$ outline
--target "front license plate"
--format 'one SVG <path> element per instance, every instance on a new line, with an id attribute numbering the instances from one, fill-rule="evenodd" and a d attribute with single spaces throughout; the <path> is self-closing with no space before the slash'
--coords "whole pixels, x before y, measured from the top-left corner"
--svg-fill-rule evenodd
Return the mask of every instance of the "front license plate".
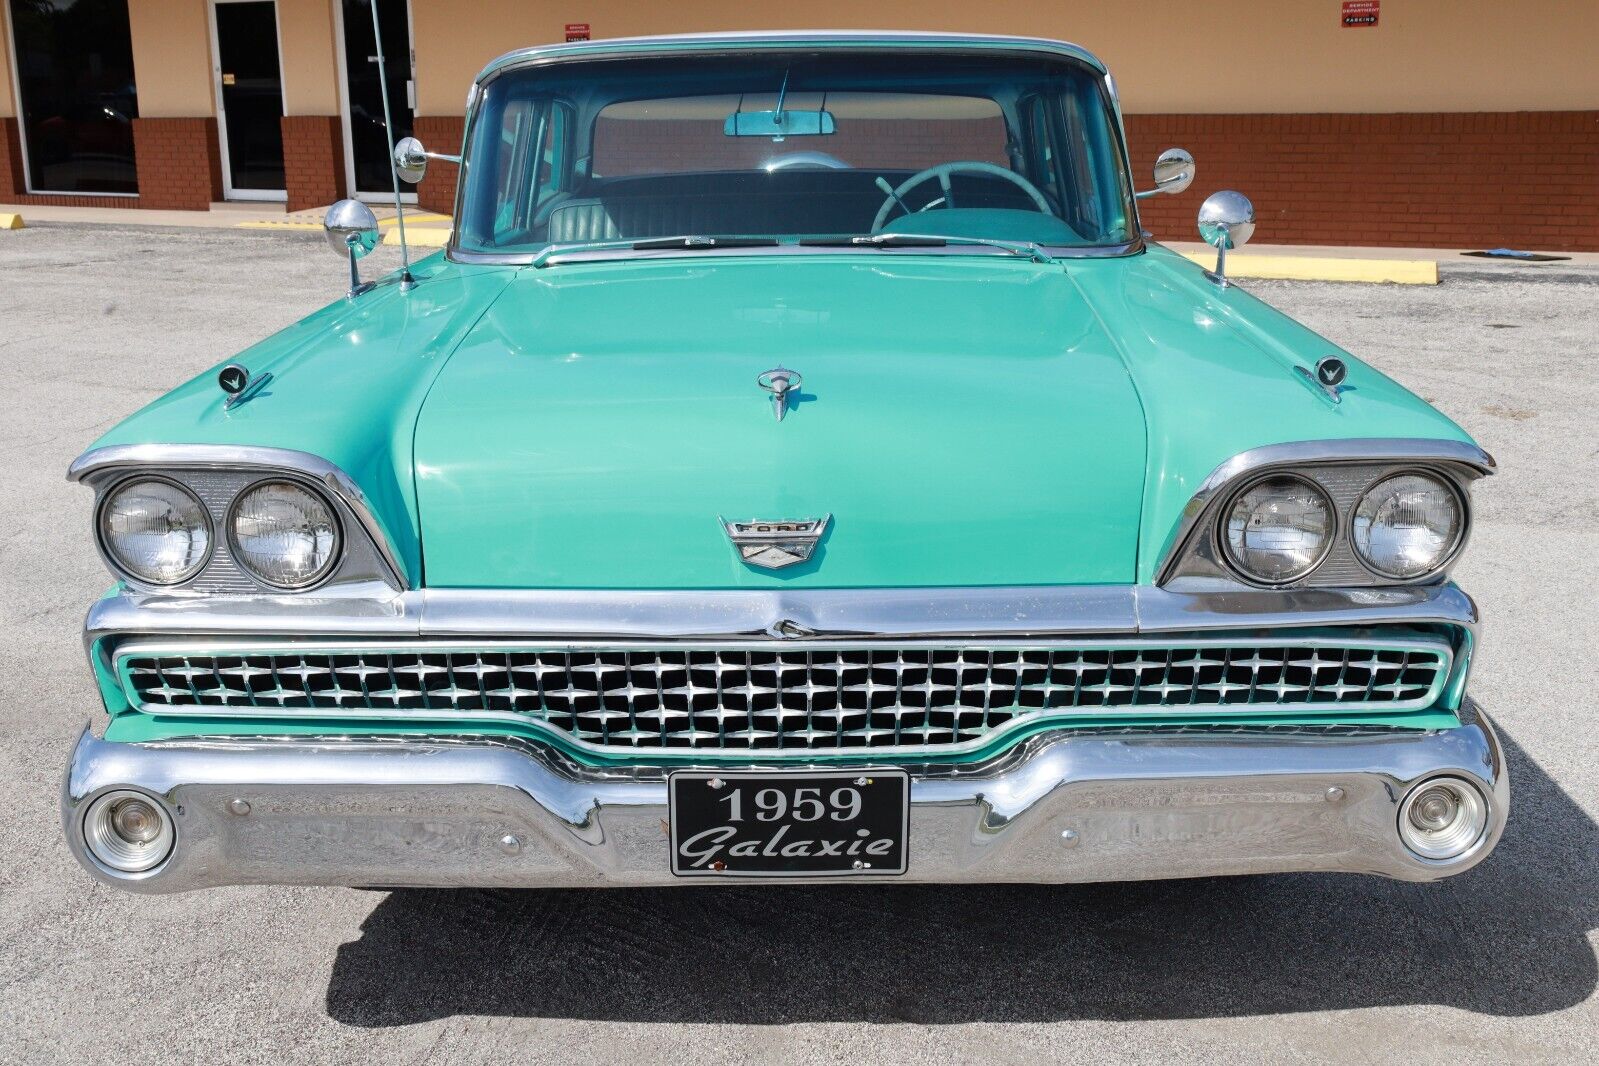
<path id="1" fill-rule="evenodd" d="M 672 873 L 684 877 L 894 875 L 906 872 L 909 783 L 903 770 L 853 770 L 833 772 L 730 772 L 684 771 L 671 774 L 668 781 Z"/>

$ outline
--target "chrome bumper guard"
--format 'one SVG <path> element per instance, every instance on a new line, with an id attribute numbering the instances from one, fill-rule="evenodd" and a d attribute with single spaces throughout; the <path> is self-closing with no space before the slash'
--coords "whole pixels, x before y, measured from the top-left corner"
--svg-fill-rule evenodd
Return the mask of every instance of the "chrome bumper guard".
<path id="1" fill-rule="evenodd" d="M 671 885 L 665 779 L 580 769 L 540 746 L 479 739 L 202 739 L 146 744 L 110 743 L 85 730 L 74 753 L 61 800 L 66 838 L 81 863 L 103 881 L 132 891 L 160 893 L 236 884 L 534 887 Z M 1343 871 L 1425 882 L 1461 872 L 1485 858 L 1503 831 L 1509 787 L 1500 745 L 1489 720 L 1442 731 L 1343 735 L 1219 733 L 1058 732 L 1044 735 L 981 767 L 912 771 L 908 872 L 897 880 L 917 882 L 1090 882 L 1303 871 Z M 1479 787 L 1489 806 L 1487 830 L 1463 856 L 1447 862 L 1430 862 L 1407 851 L 1397 832 L 1399 805 L 1417 783 L 1441 775 L 1463 778 Z M 95 798 L 123 788 L 156 798 L 176 826 L 171 856 L 153 870 L 126 876 L 101 865 L 85 848 L 85 816 Z"/>

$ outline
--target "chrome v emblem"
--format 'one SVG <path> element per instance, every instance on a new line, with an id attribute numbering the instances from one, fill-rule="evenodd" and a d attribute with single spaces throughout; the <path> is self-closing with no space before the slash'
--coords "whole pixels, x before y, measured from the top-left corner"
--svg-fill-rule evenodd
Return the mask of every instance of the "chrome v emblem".
<path id="1" fill-rule="evenodd" d="M 781 366 L 766 371 L 757 376 L 757 385 L 770 393 L 775 416 L 778 421 L 783 420 L 788 408 L 788 394 L 799 390 L 803 380 L 801 375 L 796 371 L 789 370 Z"/>

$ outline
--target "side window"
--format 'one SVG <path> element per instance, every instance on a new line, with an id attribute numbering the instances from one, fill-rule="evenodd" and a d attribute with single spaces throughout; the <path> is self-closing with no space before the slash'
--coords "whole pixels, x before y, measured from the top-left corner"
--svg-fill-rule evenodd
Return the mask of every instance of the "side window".
<path id="1" fill-rule="evenodd" d="M 1063 209 L 1056 153 L 1051 141 L 1046 103 L 1043 97 L 1033 97 L 1026 106 L 1026 135 L 1025 146 L 1030 180 L 1054 202 L 1058 210 Z"/>
<path id="2" fill-rule="evenodd" d="M 568 108 L 563 104 L 531 99 L 508 101 L 500 117 L 495 154 L 495 202 L 492 222 L 493 244 L 501 246 L 528 241 L 543 206 L 561 192 L 565 181 L 568 135 L 571 126 Z"/>
<path id="3" fill-rule="evenodd" d="M 1073 93 L 1036 97 L 1026 106 L 1027 146 L 1031 164 L 1036 170 L 1035 184 L 1059 204 L 1061 217 L 1083 235 L 1100 232 L 1094 176 L 1088 164 L 1088 142 L 1081 116 L 1081 102 Z"/>
<path id="4" fill-rule="evenodd" d="M 534 180 L 534 204 L 540 208 L 557 194 L 565 189 L 566 180 L 566 159 L 568 148 L 568 131 L 570 127 L 569 110 L 566 105 L 557 103 L 552 108 L 544 125 Z"/>

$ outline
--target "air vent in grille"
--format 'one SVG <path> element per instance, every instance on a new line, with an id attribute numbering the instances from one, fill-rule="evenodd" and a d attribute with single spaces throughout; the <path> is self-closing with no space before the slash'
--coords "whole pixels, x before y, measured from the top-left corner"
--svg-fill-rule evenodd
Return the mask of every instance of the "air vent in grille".
<path id="1" fill-rule="evenodd" d="M 1300 644 L 999 648 L 904 646 L 818 646 L 548 650 L 480 646 L 235 648 L 190 655 L 173 649 L 125 648 L 118 661 L 135 706 L 154 712 L 204 713 L 207 708 L 290 716 L 401 717 L 510 715 L 535 720 L 584 745 L 605 748 L 710 750 L 896 748 L 930 749 L 979 743 L 997 731 L 1035 720 L 1095 716 L 1401 709 L 1430 706 L 1444 683 L 1452 656 L 1442 641 L 1419 640 L 1412 644 Z"/>

